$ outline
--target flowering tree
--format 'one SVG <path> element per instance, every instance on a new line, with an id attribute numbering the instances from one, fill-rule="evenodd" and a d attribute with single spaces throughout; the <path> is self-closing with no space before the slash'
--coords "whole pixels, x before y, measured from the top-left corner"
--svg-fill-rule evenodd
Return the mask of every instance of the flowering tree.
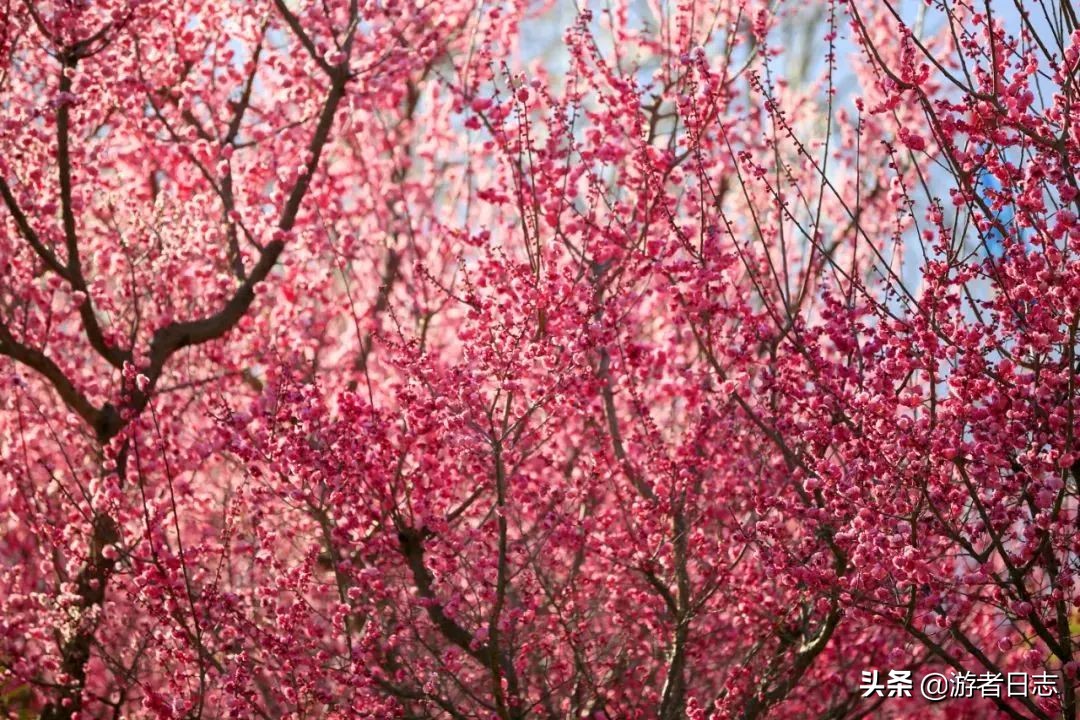
<path id="1" fill-rule="evenodd" d="M 327 1 L 10 3 L 0 30 L 0 387 L 0 709 L 12 717 L 571 718 L 953 717 L 1076 718 L 1080 453 L 1073 444 L 1078 310 L 1075 78 L 1080 41 L 1071 7 L 941 4 L 919 8 L 858 0 L 795 4 L 750 0 L 581 6 L 565 24 L 557 60 L 529 61 L 537 26 L 558 22 L 556 11 L 523 3 Z M 938 706 L 861 689 L 865 669 L 991 676 L 1022 671 L 1044 675 L 1053 694 L 956 698 Z M 799 54 L 795 37 L 807 27 L 818 51 Z"/>

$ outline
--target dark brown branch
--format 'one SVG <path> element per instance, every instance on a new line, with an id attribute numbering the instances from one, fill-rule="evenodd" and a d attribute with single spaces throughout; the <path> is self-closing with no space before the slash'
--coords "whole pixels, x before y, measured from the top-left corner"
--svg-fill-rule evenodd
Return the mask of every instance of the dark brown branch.
<path id="1" fill-rule="evenodd" d="M 97 353 L 115 367 L 120 368 L 130 359 L 130 353 L 111 346 L 106 342 L 95 313 L 81 265 L 78 243 L 77 228 L 73 205 L 72 170 L 70 150 L 70 112 L 72 83 L 70 72 L 75 68 L 79 56 L 72 50 L 61 54 L 61 68 L 59 88 L 61 95 L 57 115 L 57 152 L 61 207 L 67 257 L 66 277 L 74 290 L 84 293 L 88 297 L 77 307 L 88 341 Z"/>
<path id="2" fill-rule="evenodd" d="M 433 578 L 424 561 L 423 539 L 420 531 L 406 527 L 398 532 L 399 546 L 412 575 L 414 584 L 419 594 L 424 600 L 428 617 L 444 637 L 483 665 L 487 666 L 487 659 L 490 651 L 485 643 L 476 643 L 473 634 L 447 615 L 438 601 L 432 586 Z"/>
<path id="3" fill-rule="evenodd" d="M 304 30 L 298 18 L 288 8 L 283 0 L 274 0 L 274 5 L 298 40 L 305 49 L 309 55 L 325 72 L 333 74 L 334 69 L 324 58 L 320 56 L 312 40 Z"/>
<path id="4" fill-rule="evenodd" d="M 43 244 L 16 200 L 4 178 L 0 175 L 0 193 L 20 232 L 23 237 L 48 268 L 62 277 L 67 277 L 66 268 L 59 262 L 54 253 Z"/>
<path id="5" fill-rule="evenodd" d="M 49 357 L 42 352 L 20 342 L 13 337 L 6 324 L 0 322 L 0 354 L 8 357 L 34 370 L 50 383 L 67 406 L 81 417 L 102 437 L 119 418 L 110 404 L 105 409 L 99 410 L 78 390 L 59 366 Z"/>
<path id="6" fill-rule="evenodd" d="M 241 320 L 254 300 L 256 286 L 268 276 L 284 249 L 284 240 L 277 239 L 268 243 L 262 251 L 257 262 L 246 279 L 222 309 L 210 316 L 198 320 L 173 322 L 156 331 L 151 342 L 150 365 L 146 374 L 150 382 L 146 390 L 136 392 L 134 406 L 138 411 L 145 407 L 154 386 L 172 355 L 183 348 L 208 342 L 223 337 Z M 310 158 L 305 168 L 305 172 L 297 181 L 289 195 L 278 223 L 279 230 L 290 231 L 295 224 L 300 207 L 331 131 L 337 109 L 344 95 L 349 76 L 343 66 L 334 70 L 332 84 L 308 149 Z"/>

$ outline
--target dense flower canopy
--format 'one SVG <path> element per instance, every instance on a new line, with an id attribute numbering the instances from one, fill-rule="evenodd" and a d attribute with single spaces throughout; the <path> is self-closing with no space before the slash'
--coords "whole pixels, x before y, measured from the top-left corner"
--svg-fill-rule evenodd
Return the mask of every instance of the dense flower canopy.
<path id="1" fill-rule="evenodd" d="M 854 0 L 614 0 L 604 3 L 453 0 L 5 0 L 0 18 L 0 714 L 14 718 L 440 718 L 557 719 L 958 718 L 1076 719 L 1080 661 L 1080 449 L 1075 445 L 1080 314 L 1080 109 L 1073 107 L 1080 56 L 1080 22 L 1069 3 Z M 867 693 L 865 671 L 1043 677 L 1042 693 L 953 696 L 939 703 Z"/>

